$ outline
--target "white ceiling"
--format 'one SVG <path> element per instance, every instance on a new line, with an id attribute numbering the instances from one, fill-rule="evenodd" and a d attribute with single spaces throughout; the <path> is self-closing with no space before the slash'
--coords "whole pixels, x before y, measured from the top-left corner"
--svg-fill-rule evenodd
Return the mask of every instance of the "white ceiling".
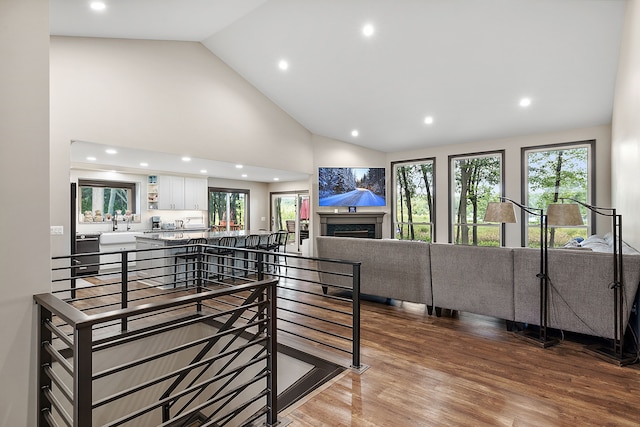
<path id="1" fill-rule="evenodd" d="M 98 170 L 108 172 L 156 174 L 167 172 L 183 175 L 210 177 L 261 182 L 288 181 L 298 181 L 308 179 L 308 175 L 299 173 L 217 161 L 213 159 L 191 158 L 187 161 L 183 161 L 181 155 L 121 147 L 111 147 L 106 145 L 84 141 L 73 141 L 71 145 L 71 167 L 79 169 Z M 107 153 L 110 148 L 116 152 L 111 154 Z M 145 163 L 144 167 L 140 163 Z"/>
<path id="2" fill-rule="evenodd" d="M 199 41 L 313 133 L 387 152 L 394 152 L 430 146 L 548 132 L 610 123 L 618 55 L 625 4 L 625 0 L 103 0 L 108 7 L 100 14 L 88 9 L 89 0 L 51 0 L 51 34 L 60 35 Z M 369 22 L 376 30 L 369 39 L 362 34 L 362 27 Z M 531 97 L 531 107 L 523 108 L 517 104 L 522 97 Z M 276 66 L 281 59 L 286 59 L 291 66 L 284 72 Z M 425 125 L 424 117 L 433 116 L 433 124 Z M 351 137 L 351 130 L 358 129 L 359 137 Z"/>

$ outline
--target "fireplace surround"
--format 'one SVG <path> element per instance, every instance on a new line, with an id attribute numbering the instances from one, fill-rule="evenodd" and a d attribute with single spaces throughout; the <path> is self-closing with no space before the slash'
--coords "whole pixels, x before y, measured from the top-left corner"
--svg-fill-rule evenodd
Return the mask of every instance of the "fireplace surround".
<path id="1" fill-rule="evenodd" d="M 380 239 L 382 238 L 382 223 L 385 212 L 365 212 L 347 213 L 319 212 L 320 222 L 320 234 L 324 236 L 361 237 Z"/>

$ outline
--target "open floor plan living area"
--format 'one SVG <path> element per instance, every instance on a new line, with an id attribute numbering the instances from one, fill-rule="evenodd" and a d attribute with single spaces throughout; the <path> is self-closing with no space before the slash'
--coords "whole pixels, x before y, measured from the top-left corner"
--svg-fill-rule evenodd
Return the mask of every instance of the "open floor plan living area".
<path id="1" fill-rule="evenodd" d="M 640 0 L 180 0 L 3 0 L 0 4 L 0 196 L 0 287 L 0 427 L 183 426 L 376 426 L 638 426 L 640 412 L 640 167 Z"/>

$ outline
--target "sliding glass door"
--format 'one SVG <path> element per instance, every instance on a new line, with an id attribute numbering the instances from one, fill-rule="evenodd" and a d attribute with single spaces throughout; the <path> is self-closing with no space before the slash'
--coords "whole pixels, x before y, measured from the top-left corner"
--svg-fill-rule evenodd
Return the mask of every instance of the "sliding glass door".
<path id="1" fill-rule="evenodd" d="M 285 230 L 290 232 L 287 250 L 293 252 L 302 252 L 308 243 L 309 233 L 309 218 L 310 214 L 309 197 L 308 192 L 297 192 L 293 193 L 271 193 L 271 231 Z"/>

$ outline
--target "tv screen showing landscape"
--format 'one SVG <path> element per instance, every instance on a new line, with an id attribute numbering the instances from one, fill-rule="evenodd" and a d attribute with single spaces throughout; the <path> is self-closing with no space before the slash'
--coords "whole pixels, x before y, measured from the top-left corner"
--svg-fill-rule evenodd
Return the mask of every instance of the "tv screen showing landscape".
<path id="1" fill-rule="evenodd" d="M 318 174 L 319 180 L 319 206 L 332 206 L 336 207 L 353 206 L 386 206 L 385 191 L 385 168 L 353 168 L 321 167 Z"/>

